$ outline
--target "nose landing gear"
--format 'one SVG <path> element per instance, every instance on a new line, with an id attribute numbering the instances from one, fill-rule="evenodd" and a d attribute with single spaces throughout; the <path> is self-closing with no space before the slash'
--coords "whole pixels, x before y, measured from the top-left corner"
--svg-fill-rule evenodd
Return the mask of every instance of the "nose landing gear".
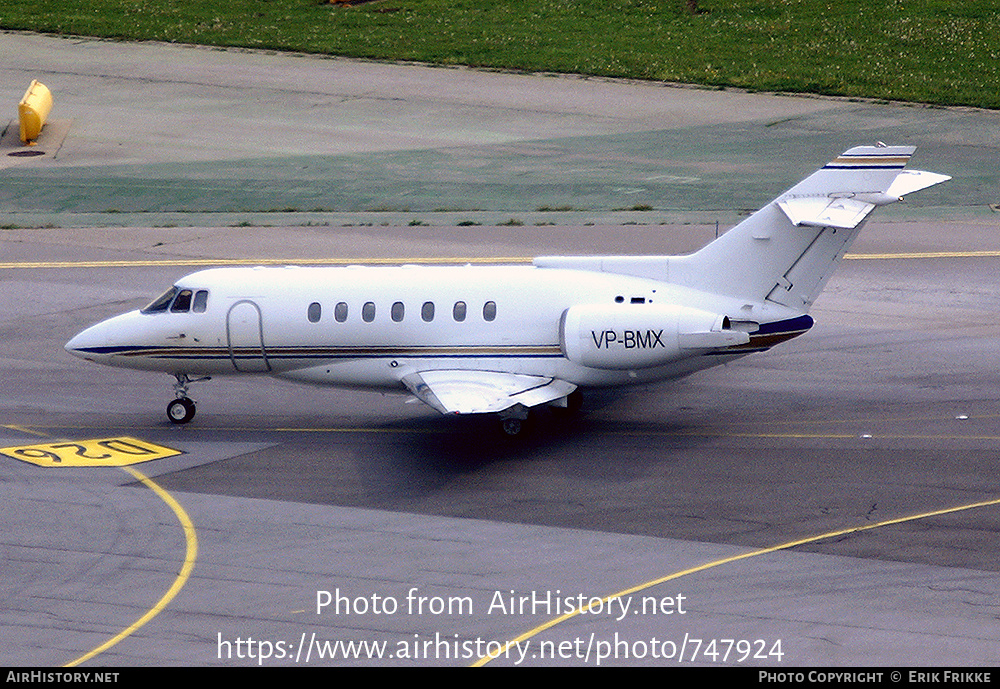
<path id="1" fill-rule="evenodd" d="M 196 411 L 196 403 L 187 396 L 189 383 L 208 381 L 210 377 L 192 379 L 186 374 L 179 373 L 175 374 L 176 381 L 174 385 L 175 397 L 167 406 L 167 416 L 171 423 L 179 425 L 186 424 L 194 418 Z"/>
<path id="2" fill-rule="evenodd" d="M 194 418 L 196 411 L 196 406 L 193 400 L 186 397 L 180 397 L 173 400 L 168 404 L 167 411 L 167 415 L 170 421 L 175 424 L 185 424 L 189 422 Z"/>

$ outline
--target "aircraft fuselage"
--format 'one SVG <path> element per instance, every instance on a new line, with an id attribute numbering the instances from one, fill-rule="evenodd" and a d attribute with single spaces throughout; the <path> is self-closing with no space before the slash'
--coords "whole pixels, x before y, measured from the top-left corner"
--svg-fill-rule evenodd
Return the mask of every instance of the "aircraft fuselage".
<path id="1" fill-rule="evenodd" d="M 408 370 L 469 369 L 558 378 L 582 386 L 613 386 L 680 376 L 761 349 L 748 347 L 706 357 L 707 348 L 677 348 L 678 333 L 668 313 L 657 319 L 657 310 L 678 307 L 714 314 L 751 312 L 756 322 L 791 320 L 800 315 L 780 306 L 759 304 L 749 310 L 743 302 L 653 280 L 598 272 L 515 266 L 469 266 L 219 268 L 196 272 L 175 283 L 174 293 L 191 293 L 182 306 L 178 298 L 158 312 L 133 311 L 95 325 L 69 341 L 66 348 L 77 356 L 108 365 L 173 373 L 205 375 L 267 374 L 314 384 L 396 389 Z M 635 326 L 596 314 L 582 335 L 596 351 L 605 351 L 612 366 L 585 366 L 567 357 L 564 314 L 573 307 L 606 305 L 620 311 L 654 315 Z M 647 355 L 634 366 L 628 354 Z M 200 309 L 196 307 L 198 292 L 206 293 Z"/>

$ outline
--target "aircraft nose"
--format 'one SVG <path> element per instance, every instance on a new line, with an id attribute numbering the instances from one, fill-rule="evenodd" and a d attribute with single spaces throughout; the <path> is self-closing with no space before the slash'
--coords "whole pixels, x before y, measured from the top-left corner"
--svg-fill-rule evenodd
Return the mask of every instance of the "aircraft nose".
<path id="1" fill-rule="evenodd" d="M 122 348 L 116 345 L 124 344 L 118 341 L 122 338 L 123 324 L 127 325 L 127 319 L 131 314 L 125 314 L 105 321 L 100 322 L 82 331 L 69 340 L 64 347 L 68 353 L 86 360 L 101 363 L 107 363 L 115 353 Z"/>
<path id="2" fill-rule="evenodd" d="M 64 346 L 67 352 L 75 356 L 89 361 L 111 365 L 125 365 L 122 357 L 135 350 L 136 344 L 148 335 L 144 318 L 137 310 L 100 322 L 82 331 L 69 340 Z"/>
<path id="3" fill-rule="evenodd" d="M 65 350 L 72 355 L 84 359 L 91 361 L 99 361 L 101 357 L 100 354 L 105 338 L 98 336 L 97 331 L 99 326 L 93 326 L 79 333 L 69 340 L 64 346 Z"/>

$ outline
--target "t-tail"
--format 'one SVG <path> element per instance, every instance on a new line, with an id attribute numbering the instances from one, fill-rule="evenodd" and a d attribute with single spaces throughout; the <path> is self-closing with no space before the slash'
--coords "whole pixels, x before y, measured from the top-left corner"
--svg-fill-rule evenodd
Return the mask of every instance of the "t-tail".
<path id="1" fill-rule="evenodd" d="M 877 145 L 851 148 L 694 254 L 670 258 L 668 281 L 708 292 L 751 300 L 778 303 L 802 312 L 807 312 L 874 209 L 901 200 L 905 195 L 950 179 L 947 175 L 904 169 L 915 147 Z"/>

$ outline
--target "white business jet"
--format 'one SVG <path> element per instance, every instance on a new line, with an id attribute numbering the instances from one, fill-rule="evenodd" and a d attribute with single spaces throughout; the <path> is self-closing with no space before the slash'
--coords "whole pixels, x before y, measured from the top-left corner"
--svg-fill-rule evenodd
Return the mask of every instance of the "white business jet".
<path id="1" fill-rule="evenodd" d="M 531 266 L 261 267 L 208 269 L 186 276 L 146 307 L 93 325 L 70 340 L 65 348 L 76 357 L 108 365 L 170 373 L 176 378 L 175 397 L 166 410 L 171 423 L 185 424 L 195 416 L 195 404 L 188 396 L 188 384 L 217 375 L 268 375 L 313 384 L 407 392 L 443 414 L 498 414 L 507 433 L 518 434 L 531 409 L 541 405 L 577 408 L 583 388 L 642 384 L 678 377 L 760 351 L 804 333 L 814 324 L 807 312 L 874 208 L 900 200 L 904 195 L 947 180 L 945 175 L 903 169 L 915 148 L 880 144 L 850 149 L 697 252 L 681 256 L 536 257 Z"/>

